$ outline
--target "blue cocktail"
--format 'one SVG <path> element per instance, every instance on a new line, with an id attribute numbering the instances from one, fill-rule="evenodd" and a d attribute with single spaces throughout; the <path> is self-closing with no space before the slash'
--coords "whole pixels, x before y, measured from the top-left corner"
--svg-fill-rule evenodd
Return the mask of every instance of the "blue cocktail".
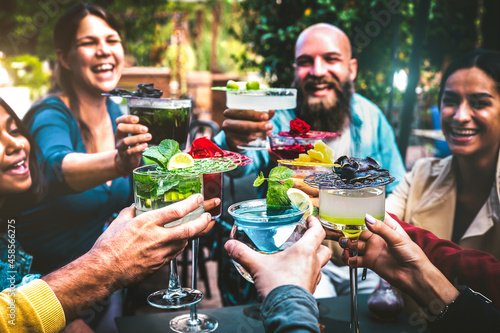
<path id="1" fill-rule="evenodd" d="M 235 221 L 230 236 L 231 239 L 237 239 L 256 251 L 267 254 L 271 254 L 285 249 L 291 246 L 301 238 L 306 229 L 304 215 L 309 209 L 299 210 L 293 208 L 283 209 L 269 210 L 264 199 L 258 199 L 236 203 L 229 207 L 228 211 L 233 217 Z M 253 280 L 248 272 L 241 267 L 238 263 L 234 262 L 235 265 L 240 274 L 247 280 L 253 283 Z"/>

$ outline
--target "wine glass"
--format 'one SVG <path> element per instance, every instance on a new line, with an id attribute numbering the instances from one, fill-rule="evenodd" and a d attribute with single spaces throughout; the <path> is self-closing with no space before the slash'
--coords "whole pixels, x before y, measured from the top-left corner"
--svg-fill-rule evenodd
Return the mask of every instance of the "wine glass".
<path id="1" fill-rule="evenodd" d="M 308 209 L 302 210 L 298 210 L 293 208 L 271 211 L 267 209 L 266 199 L 256 199 L 241 202 L 231 205 L 228 209 L 229 214 L 231 214 L 235 221 L 230 234 L 230 239 L 235 239 L 242 242 L 254 250 L 261 253 L 270 254 L 284 250 L 298 241 L 303 235 L 306 229 L 304 216 Z M 249 282 L 254 283 L 251 276 L 239 263 L 232 261 L 240 274 Z"/>
<path id="2" fill-rule="evenodd" d="M 195 174 L 171 172 L 158 169 L 158 165 L 147 165 L 142 167 L 136 168 L 133 172 L 135 205 L 137 215 L 152 210 L 167 206 L 180 201 L 196 193 L 202 193 L 203 185 L 203 178 L 201 174 Z M 199 291 L 195 289 L 183 288 L 180 285 L 176 260 L 175 258 L 170 261 L 170 278 L 168 288 L 154 292 L 147 299 L 149 304 L 155 307 L 165 309 L 175 309 L 185 307 L 200 302 L 204 295 Z M 179 220 L 173 221 L 165 225 L 165 227 L 172 227 L 192 220 L 200 216 L 204 211 L 202 203 L 198 208 L 188 214 Z"/>
<path id="3" fill-rule="evenodd" d="M 349 257 L 357 257 L 357 241 L 362 230 L 366 230 L 365 217 L 367 213 L 382 221 L 385 213 L 385 186 L 348 189 L 344 188 L 334 189 L 327 185 L 320 185 L 319 200 L 319 214 L 321 223 L 327 228 L 335 230 L 339 230 L 355 244 L 354 250 L 350 251 Z M 351 332 L 359 332 L 357 298 L 357 267 L 349 267 L 351 294 Z"/>
<path id="4" fill-rule="evenodd" d="M 266 88 L 268 89 L 248 90 L 226 90 L 226 104 L 229 109 L 248 110 L 253 110 L 259 112 L 268 112 L 269 110 L 286 109 L 292 109 L 296 108 L 296 104 L 297 90 L 290 88 Z M 238 146 L 239 149 L 245 149 L 264 150 L 268 148 L 265 132 L 261 132 L 257 138 L 257 139 L 246 144 Z"/>
<path id="5" fill-rule="evenodd" d="M 191 306 L 190 313 L 174 317 L 170 322 L 170 328 L 176 332 L 192 332 L 207 333 L 216 330 L 218 326 L 218 322 L 214 317 L 203 314 L 197 312 L 197 303 L 196 303 Z M 203 174 L 203 192 L 205 200 L 219 197 L 221 204 L 209 211 L 209 212 L 214 220 L 222 214 L 222 200 L 223 178 L 223 174 L 222 172 L 207 174 Z M 197 238 L 192 240 L 192 289 L 197 290 L 197 270 L 198 264 L 199 238 Z"/>

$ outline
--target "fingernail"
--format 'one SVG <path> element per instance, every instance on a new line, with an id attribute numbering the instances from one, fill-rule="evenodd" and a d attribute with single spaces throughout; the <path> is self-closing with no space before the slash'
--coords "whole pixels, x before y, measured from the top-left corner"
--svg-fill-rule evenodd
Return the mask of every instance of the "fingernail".
<path id="1" fill-rule="evenodd" d="M 374 225 L 376 223 L 376 219 L 371 215 L 370 214 L 366 214 L 365 218 L 366 222 L 371 223 L 369 224 Z"/>
<path id="2" fill-rule="evenodd" d="M 138 122 L 139 121 L 139 117 L 135 116 L 133 116 L 132 119 L 133 122 Z"/>
<path id="3" fill-rule="evenodd" d="M 148 130 L 148 128 L 144 126 L 143 125 L 140 129 L 141 132 L 147 132 Z"/>
<path id="4" fill-rule="evenodd" d="M 211 214 L 209 213 L 207 213 L 207 219 L 209 223 L 211 219 Z"/>
<path id="5" fill-rule="evenodd" d="M 226 252 L 230 253 L 234 247 L 235 246 L 234 242 L 230 241 L 227 241 L 224 246 L 224 247 L 226 251 Z"/>
<path id="6" fill-rule="evenodd" d="M 152 137 L 153 136 L 149 133 L 145 134 L 145 136 L 146 139 L 151 139 Z"/>
<path id="7" fill-rule="evenodd" d="M 261 120 L 268 120 L 268 114 L 266 113 L 262 113 L 261 118 Z"/>
<path id="8" fill-rule="evenodd" d="M 215 201 L 216 205 L 220 205 L 221 204 L 221 200 L 218 198 L 216 198 Z"/>
<path id="9" fill-rule="evenodd" d="M 273 125 L 271 123 L 267 123 L 265 126 L 265 129 L 268 130 L 272 129 Z"/>
<path id="10" fill-rule="evenodd" d="M 197 202 L 200 203 L 204 202 L 203 201 L 203 196 L 200 194 L 198 194 Z"/>
<path id="11" fill-rule="evenodd" d="M 347 245 L 348 239 L 346 238 L 341 238 L 340 240 L 339 238 L 339 243 L 341 247 L 346 247 Z"/>

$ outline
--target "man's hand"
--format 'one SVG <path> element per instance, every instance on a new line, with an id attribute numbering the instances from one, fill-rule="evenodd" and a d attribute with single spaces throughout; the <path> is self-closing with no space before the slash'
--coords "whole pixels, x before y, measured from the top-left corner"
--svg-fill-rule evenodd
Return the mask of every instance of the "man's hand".
<path id="1" fill-rule="evenodd" d="M 164 225 L 183 217 L 190 212 L 196 209 L 203 201 L 203 195 L 195 194 L 180 202 L 160 209 L 151 211 L 135 216 L 135 208 L 131 207 L 123 210 L 98 239 L 90 251 L 74 261 L 42 278 L 52 289 L 63 307 L 67 323 L 81 315 L 85 309 L 102 301 L 118 289 L 138 283 L 178 255 L 187 244 L 188 239 L 199 236 L 213 225 L 210 214 L 206 213 L 191 221 L 172 227 L 165 228 Z M 217 204 L 217 200 L 207 201 L 205 208 L 209 209 Z"/>
<path id="2" fill-rule="evenodd" d="M 203 201 L 203 197 L 197 193 L 182 201 L 164 208 L 147 212 L 135 217 L 135 208 L 125 208 L 96 242 L 89 254 L 92 254 L 111 267 L 118 269 L 116 279 L 122 287 L 134 284 L 142 280 L 148 276 L 181 253 L 187 244 L 187 240 L 208 231 L 212 226 L 210 214 L 206 213 L 193 220 L 174 227 L 165 228 L 164 225 L 183 217 L 198 207 Z M 216 205 L 216 199 L 206 203 L 208 209 Z"/>
<path id="3" fill-rule="evenodd" d="M 225 119 L 222 125 L 222 129 L 226 135 L 226 143 L 231 150 L 237 150 L 237 146 L 245 144 L 256 139 L 265 132 L 266 136 L 271 134 L 273 126 L 269 120 L 274 116 L 274 110 L 267 112 L 261 112 L 250 110 L 242 110 L 226 109 L 224 112 Z"/>
<path id="4" fill-rule="evenodd" d="M 255 285 L 261 297 L 265 298 L 270 291 L 279 286 L 292 284 L 300 286 L 313 293 L 321 278 L 321 268 L 327 263 L 331 256 L 331 251 L 320 243 L 324 240 L 325 233 L 321 225 L 317 219 L 311 216 L 307 219 L 308 229 L 300 240 L 289 248 L 283 251 L 269 255 L 259 253 L 251 249 L 239 241 L 234 240 L 230 240 L 225 244 L 225 248 L 231 258 L 244 267 L 251 275 L 255 283 Z"/>

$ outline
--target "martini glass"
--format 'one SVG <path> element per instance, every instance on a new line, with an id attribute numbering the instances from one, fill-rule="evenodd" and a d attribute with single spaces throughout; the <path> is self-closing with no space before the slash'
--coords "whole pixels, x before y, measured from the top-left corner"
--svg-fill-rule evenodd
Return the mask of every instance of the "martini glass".
<path id="1" fill-rule="evenodd" d="M 226 90 L 226 104 L 229 109 L 248 110 L 253 110 L 259 112 L 268 112 L 269 110 L 290 109 L 296 108 L 296 102 L 297 90 L 289 88 L 266 88 L 268 89 L 250 90 Z M 241 149 L 245 149 L 264 150 L 268 148 L 265 132 L 261 132 L 257 138 L 257 139 L 246 144 L 237 147 Z"/>
<path id="2" fill-rule="evenodd" d="M 268 254 L 272 254 L 286 249 L 298 241 L 303 235 L 306 229 L 304 215 L 308 209 L 303 210 L 289 209 L 274 212 L 276 215 L 270 213 L 267 209 L 266 199 L 258 199 L 240 202 L 232 205 L 227 210 L 231 214 L 235 221 L 229 238 L 239 240 L 257 252 Z M 240 274 L 249 282 L 254 283 L 251 276 L 239 263 L 232 261 Z"/>
<path id="3" fill-rule="evenodd" d="M 137 215 L 152 210 L 171 205 L 184 199 L 195 193 L 202 193 L 203 185 L 203 178 L 201 174 L 195 174 L 171 172 L 158 169 L 158 165 L 147 165 L 133 170 L 134 190 L 134 196 Z M 180 284 L 179 279 L 176 259 L 175 258 L 170 261 L 170 276 L 168 288 L 157 291 L 148 296 L 148 303 L 155 307 L 165 309 L 174 309 L 186 307 L 198 303 L 203 298 L 203 294 L 196 289 L 182 288 Z M 188 214 L 179 220 L 173 221 L 165 225 L 165 227 L 172 227 L 192 220 L 198 217 L 204 212 L 203 206 L 201 203 L 198 208 Z"/>
<path id="4" fill-rule="evenodd" d="M 394 177 L 380 177 L 372 181 L 360 182 L 353 184 L 344 183 L 337 174 L 332 173 L 307 176 L 304 180 L 305 183 L 314 187 L 319 188 L 319 213 L 320 221 L 324 227 L 341 233 L 352 241 L 354 245 L 354 249 L 349 252 L 350 257 L 357 257 L 357 243 L 361 231 L 366 230 L 365 219 L 366 214 L 370 214 L 374 217 L 383 221 L 385 213 L 385 185 L 393 181 Z M 357 298 L 357 266 L 353 267 L 349 266 L 351 295 L 351 320 L 350 327 L 352 333 L 359 333 Z"/>

